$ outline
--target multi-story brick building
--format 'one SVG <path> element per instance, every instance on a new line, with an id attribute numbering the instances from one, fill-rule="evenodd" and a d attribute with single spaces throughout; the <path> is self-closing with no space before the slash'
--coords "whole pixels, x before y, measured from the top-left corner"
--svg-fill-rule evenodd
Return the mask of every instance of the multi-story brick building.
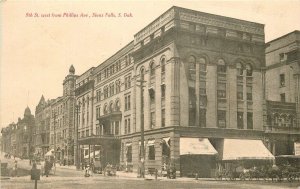
<path id="1" fill-rule="evenodd" d="M 271 41 L 266 44 L 266 97 L 268 101 L 267 104 L 267 114 L 266 135 L 268 136 L 270 148 L 275 156 L 290 155 L 300 154 L 299 148 L 300 144 L 299 138 L 300 138 L 300 76 L 300 31 L 294 31 Z M 296 146 L 298 146 L 298 151 L 296 150 Z"/>
<path id="2" fill-rule="evenodd" d="M 236 146 L 235 156 L 241 155 L 238 149 L 243 148 L 253 148 L 259 157 L 261 152 L 265 153 L 265 158 L 270 159 L 274 158 L 263 144 L 264 134 L 263 120 L 265 99 L 263 93 L 265 85 L 263 68 L 265 67 L 264 48 L 264 25 L 256 23 L 220 16 L 200 12 L 177 7 L 172 7 L 140 31 L 134 35 L 134 40 L 93 70 L 94 87 L 86 88 L 86 93 L 90 95 L 93 90 L 93 129 L 89 129 L 89 136 L 80 134 L 79 144 L 101 145 L 102 162 L 126 165 L 127 169 L 136 171 L 143 156 L 141 152 L 141 128 L 144 128 L 145 162 L 146 170 L 158 169 L 162 170 L 164 165 L 172 161 L 181 175 L 186 175 L 193 170 L 197 170 L 201 176 L 210 176 L 210 170 L 214 170 L 217 154 L 219 159 L 233 159 L 238 157 L 229 157 L 230 153 L 228 145 Z M 79 104 L 81 97 L 76 97 Z"/>
<path id="3" fill-rule="evenodd" d="M 35 148 L 35 153 L 39 156 L 43 157 L 50 149 L 49 147 L 50 143 L 50 130 L 51 110 L 51 102 L 50 100 L 46 101 L 43 95 L 42 96 L 37 107 L 36 105 L 35 114 L 35 130 L 34 134 Z"/>
<path id="4" fill-rule="evenodd" d="M 2 132 L 3 142 L 3 151 L 12 155 L 18 157 L 28 158 L 32 156 L 34 152 L 34 140 L 33 142 L 34 128 L 35 123 L 34 121 L 34 117 L 31 113 L 31 112 L 28 106 L 24 112 L 24 116 L 22 119 L 18 117 L 18 121 L 16 124 L 14 123 L 9 124 L 7 127 L 2 129 L 1 134 Z"/>
<path id="5" fill-rule="evenodd" d="M 59 97 L 55 99 L 51 103 L 51 108 L 50 131 L 50 143 L 51 149 L 55 149 L 56 159 L 61 161 L 66 160 L 73 161 L 74 157 L 74 151 L 73 153 L 74 145 L 74 138 L 73 134 L 74 130 L 74 116 L 75 94 L 75 81 L 76 79 L 75 70 L 72 64 L 69 70 L 69 74 L 65 78 L 63 82 L 63 96 Z"/>

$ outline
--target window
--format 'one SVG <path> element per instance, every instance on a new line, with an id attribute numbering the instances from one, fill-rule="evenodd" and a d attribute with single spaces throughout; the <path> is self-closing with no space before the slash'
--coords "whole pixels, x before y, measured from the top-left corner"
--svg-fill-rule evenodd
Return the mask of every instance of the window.
<path id="1" fill-rule="evenodd" d="M 251 112 L 247 112 L 247 129 L 253 129 L 253 113 Z"/>
<path id="2" fill-rule="evenodd" d="M 243 129 L 244 127 L 243 112 L 237 112 L 237 128 L 239 129 Z"/>
<path id="3" fill-rule="evenodd" d="M 163 98 L 164 100 L 165 96 L 165 85 L 161 85 L 161 98 Z"/>
<path id="4" fill-rule="evenodd" d="M 101 73 L 98 73 L 97 76 L 97 82 L 100 82 L 101 80 Z"/>
<path id="5" fill-rule="evenodd" d="M 206 60 L 204 58 L 200 58 L 199 60 L 200 66 L 200 71 L 205 72 L 206 70 Z"/>
<path id="6" fill-rule="evenodd" d="M 279 58 L 281 62 L 284 61 L 284 53 L 280 53 L 279 56 Z"/>
<path id="7" fill-rule="evenodd" d="M 203 81 L 200 80 L 200 92 L 199 90 L 200 94 L 201 95 L 206 95 L 206 81 L 205 80 Z"/>
<path id="8" fill-rule="evenodd" d="M 200 127 L 206 127 L 206 109 L 200 109 L 200 117 L 199 115 L 200 122 L 199 120 Z"/>
<path id="9" fill-rule="evenodd" d="M 156 103 L 155 102 L 155 92 L 152 87 L 150 90 L 149 88 L 150 102 L 152 104 Z"/>
<path id="10" fill-rule="evenodd" d="M 284 87 L 285 85 L 285 74 L 280 74 L 280 87 Z"/>
<path id="11" fill-rule="evenodd" d="M 237 99 L 239 100 L 243 100 L 243 85 L 237 85 Z"/>
<path id="12" fill-rule="evenodd" d="M 110 113 L 114 111 L 114 108 L 113 103 L 110 103 L 109 110 Z"/>
<path id="13" fill-rule="evenodd" d="M 155 146 L 154 145 L 150 145 L 149 147 L 148 145 L 148 153 L 149 151 L 148 156 L 148 160 L 155 160 Z"/>
<path id="14" fill-rule="evenodd" d="M 226 66 L 224 60 L 220 59 L 221 60 L 218 60 L 217 68 L 217 72 L 220 73 L 226 73 Z"/>
<path id="15" fill-rule="evenodd" d="M 127 134 L 127 119 L 125 119 L 124 124 L 125 124 L 124 127 L 124 134 Z"/>
<path id="16" fill-rule="evenodd" d="M 196 110 L 196 98 L 195 89 L 193 88 L 189 88 L 189 126 L 195 126 L 195 122 Z"/>
<path id="17" fill-rule="evenodd" d="M 150 75 L 153 76 L 155 75 L 155 64 L 156 63 L 152 62 L 150 64 Z"/>
<path id="18" fill-rule="evenodd" d="M 108 113 L 108 109 L 107 105 L 105 105 L 103 111 L 104 114 L 107 114 Z"/>
<path id="19" fill-rule="evenodd" d="M 125 89 L 129 89 L 131 86 L 131 76 L 129 75 L 130 76 L 126 76 L 125 79 Z"/>
<path id="20" fill-rule="evenodd" d="M 247 86 L 247 99 L 248 101 L 252 101 L 252 86 Z"/>
<path id="21" fill-rule="evenodd" d="M 110 96 L 113 96 L 114 94 L 114 84 L 112 82 L 110 85 Z"/>
<path id="22" fill-rule="evenodd" d="M 125 95 L 125 111 L 128 110 L 130 110 L 130 105 L 131 107 L 130 100 L 130 94 L 126 94 L 128 95 Z"/>
<path id="23" fill-rule="evenodd" d="M 294 61 L 300 58 L 300 54 L 299 54 L 298 50 L 293 50 L 295 51 L 288 52 L 287 55 L 287 62 Z"/>
<path id="24" fill-rule="evenodd" d="M 97 106 L 96 109 L 96 119 L 100 118 L 100 106 Z"/>
<path id="25" fill-rule="evenodd" d="M 108 90 L 108 86 L 105 86 L 104 89 L 104 98 L 108 98 L 109 94 L 107 93 L 109 93 Z"/>
<path id="26" fill-rule="evenodd" d="M 145 73 L 144 72 L 144 68 L 142 68 L 140 72 L 140 78 L 143 82 L 144 81 L 144 77 Z"/>
<path id="27" fill-rule="evenodd" d="M 89 130 L 86 130 L 86 137 L 90 136 L 89 135 Z"/>
<path id="28" fill-rule="evenodd" d="M 130 121 L 131 123 L 130 118 L 131 117 L 127 118 L 127 127 L 128 131 L 127 129 L 128 133 L 131 133 L 131 126 Z"/>
<path id="29" fill-rule="evenodd" d="M 249 64 L 247 64 L 246 67 L 246 75 L 248 76 L 252 76 L 252 71 L 253 73 L 252 69 L 252 66 Z"/>
<path id="30" fill-rule="evenodd" d="M 115 135 L 119 135 L 119 121 L 116 121 L 115 124 Z"/>
<path id="31" fill-rule="evenodd" d="M 280 98 L 281 102 L 285 102 L 286 101 L 285 98 L 285 93 L 281 93 L 283 94 L 280 94 Z"/>
<path id="32" fill-rule="evenodd" d="M 195 80 L 196 70 L 196 58 L 194 56 L 190 56 L 188 61 L 189 73 L 189 79 L 191 80 Z"/>
<path id="33" fill-rule="evenodd" d="M 218 87 L 217 94 L 218 98 L 226 98 L 226 83 L 218 83 L 217 89 Z"/>
<path id="34" fill-rule="evenodd" d="M 218 127 L 221 128 L 226 128 L 226 111 L 222 110 L 218 110 L 217 115 L 218 123 Z"/>
<path id="35" fill-rule="evenodd" d="M 151 112 L 151 113 L 150 117 L 151 116 L 150 120 L 151 118 L 151 124 L 150 122 L 151 125 L 149 126 L 153 129 L 155 126 L 155 112 Z"/>
<path id="36" fill-rule="evenodd" d="M 122 92 L 121 91 L 121 89 L 120 80 L 117 80 L 116 83 L 116 93 Z"/>
<path id="37" fill-rule="evenodd" d="M 161 61 L 161 74 L 165 74 L 165 58 L 162 58 Z"/>
<path id="38" fill-rule="evenodd" d="M 162 116 L 161 114 L 161 126 L 164 127 L 165 127 L 165 109 L 162 109 L 161 112 Z"/>
<path id="39" fill-rule="evenodd" d="M 243 68 L 241 63 L 237 63 L 237 67 L 236 65 L 237 71 L 237 75 L 239 76 L 243 76 Z"/>
<path id="40" fill-rule="evenodd" d="M 132 146 L 130 145 L 131 146 L 127 146 L 126 156 L 127 162 L 132 162 Z"/>
<path id="41" fill-rule="evenodd" d="M 96 135 L 100 135 L 100 126 L 98 124 L 96 127 Z"/>
<path id="42" fill-rule="evenodd" d="M 118 99 L 116 102 L 115 109 L 116 111 L 120 111 L 120 101 Z"/>

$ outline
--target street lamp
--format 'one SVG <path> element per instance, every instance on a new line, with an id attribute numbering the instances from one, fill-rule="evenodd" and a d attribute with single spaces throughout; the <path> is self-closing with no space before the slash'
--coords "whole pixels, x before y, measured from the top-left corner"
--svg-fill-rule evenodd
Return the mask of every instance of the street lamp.
<path id="1" fill-rule="evenodd" d="M 75 132 L 75 141 L 74 139 L 75 147 L 75 159 L 76 169 L 79 170 L 80 168 L 79 156 L 79 152 L 78 137 L 79 139 L 78 132 L 78 127 L 79 119 L 80 107 L 80 103 L 76 105 L 75 106 L 76 121 L 76 125 L 75 123 L 75 119 L 74 118 Z"/>
<path id="2" fill-rule="evenodd" d="M 141 80 L 137 80 L 137 82 L 140 82 L 140 84 L 135 86 L 141 87 L 140 88 L 140 92 L 141 96 L 140 95 L 141 101 L 140 100 L 141 105 L 140 120 L 141 139 L 141 168 L 140 173 L 141 173 L 140 177 L 143 178 L 144 178 L 145 175 L 144 174 L 145 169 L 144 164 L 145 159 L 144 138 L 144 113 L 142 109 L 143 108 L 143 97 L 144 99 L 143 91 L 144 85 L 143 85 L 146 81 L 141 76 Z"/>

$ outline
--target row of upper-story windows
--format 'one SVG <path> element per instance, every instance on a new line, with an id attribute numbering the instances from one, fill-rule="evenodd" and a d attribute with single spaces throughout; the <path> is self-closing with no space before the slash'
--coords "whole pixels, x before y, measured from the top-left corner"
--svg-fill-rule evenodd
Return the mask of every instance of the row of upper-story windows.
<path id="1" fill-rule="evenodd" d="M 119 79 L 103 87 L 103 99 L 105 99 L 121 92 L 121 80 Z M 124 81 L 125 90 L 131 88 L 131 79 L 132 81 L 131 75 L 126 75 Z M 101 95 L 102 97 L 102 93 L 100 88 L 99 90 L 96 91 L 96 101 L 98 102 L 102 100 Z"/>
<path id="2" fill-rule="evenodd" d="M 103 115 L 114 112 L 116 111 L 116 112 L 120 111 L 121 106 L 120 101 L 119 99 L 114 100 L 116 101 L 111 101 L 109 104 L 105 103 L 103 109 Z M 130 109 L 130 94 L 126 94 L 128 95 L 125 95 L 125 110 L 128 110 Z M 99 106 L 96 106 L 96 119 L 100 118 L 101 114 L 101 105 L 97 105 Z M 129 104 L 129 109 L 128 108 L 128 102 Z"/>
<path id="3" fill-rule="evenodd" d="M 96 80 L 98 84 L 102 79 L 105 79 L 111 76 L 120 71 L 124 68 L 130 65 L 133 61 L 133 59 L 130 55 L 126 55 L 124 58 L 120 59 L 113 64 L 109 66 L 108 66 L 102 70 L 96 75 Z M 123 64 L 121 63 L 126 62 Z"/>

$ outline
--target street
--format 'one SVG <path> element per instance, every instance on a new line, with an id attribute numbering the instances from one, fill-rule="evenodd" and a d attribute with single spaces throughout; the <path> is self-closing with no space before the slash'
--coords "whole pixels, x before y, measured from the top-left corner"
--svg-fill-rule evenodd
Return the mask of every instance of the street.
<path id="1" fill-rule="evenodd" d="M 286 188 L 295 188 L 300 187 L 300 182 L 294 183 L 282 182 L 284 183 L 257 181 L 236 181 L 232 182 L 226 181 L 218 181 L 201 179 L 199 180 L 192 180 L 194 179 L 186 180 L 179 179 L 173 180 L 168 180 L 164 179 L 155 181 L 156 180 L 143 180 L 136 178 L 112 177 L 105 177 L 101 175 L 95 175 L 95 176 L 86 178 L 82 176 L 78 177 L 64 177 L 52 176 L 47 178 L 43 176 L 39 182 L 38 180 L 38 188 L 45 189 L 53 189 L 51 188 L 60 189 L 70 188 L 75 189 L 81 189 L 84 187 L 85 189 L 108 188 L 118 189 L 141 188 L 145 189 L 158 188 L 162 188 L 166 189 L 169 188 L 173 189 L 194 188 L 215 188 L 213 189 L 227 188 L 236 189 L 234 188 L 243 189 L 263 189 Z M 29 176 L 24 177 L 12 178 L 8 180 L 1 180 L 1 188 L 6 189 L 30 189 L 34 188 L 34 181 L 31 181 Z"/>

